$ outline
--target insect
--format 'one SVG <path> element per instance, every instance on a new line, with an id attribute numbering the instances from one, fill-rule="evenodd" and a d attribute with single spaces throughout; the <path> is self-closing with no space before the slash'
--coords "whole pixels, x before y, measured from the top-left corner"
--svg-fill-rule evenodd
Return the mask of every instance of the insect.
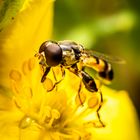
<path id="1" fill-rule="evenodd" d="M 89 67 L 95 70 L 98 74 L 101 79 L 108 81 L 112 81 L 112 80 L 114 76 L 113 71 L 111 65 L 108 61 L 120 62 L 121 64 L 122 60 L 118 58 L 116 58 L 110 57 L 90 50 L 86 50 L 83 46 L 77 43 L 72 41 L 65 40 L 63 41 L 57 41 L 59 42 L 51 41 L 46 41 L 40 46 L 38 54 L 40 60 L 40 64 L 44 67 L 45 67 L 45 71 L 41 79 L 41 83 L 45 81 L 47 75 L 52 67 L 59 66 L 61 67 L 62 73 L 62 79 L 54 84 L 54 87 L 63 80 L 63 79 L 65 75 L 65 69 L 67 69 L 82 79 L 81 81 L 84 85 L 87 90 L 93 93 L 95 92 L 99 92 L 99 89 L 98 89 L 96 84 L 94 78 L 88 74 L 85 70 L 85 67 Z M 102 94 L 100 91 L 101 102 L 98 109 L 97 110 L 97 115 L 102 125 L 104 126 L 104 125 L 100 118 L 99 111 L 103 102 L 103 99 Z M 78 92 L 79 100 L 80 98 L 81 84 L 80 84 Z M 81 103 L 82 105 L 82 100 Z"/>

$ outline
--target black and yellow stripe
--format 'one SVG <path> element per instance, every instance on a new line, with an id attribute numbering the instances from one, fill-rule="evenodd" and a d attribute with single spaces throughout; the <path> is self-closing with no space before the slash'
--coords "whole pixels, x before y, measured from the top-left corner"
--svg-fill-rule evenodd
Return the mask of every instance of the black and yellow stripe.
<path id="1" fill-rule="evenodd" d="M 90 57 L 89 55 L 88 57 L 86 56 L 83 60 L 83 65 L 87 67 L 93 68 L 94 70 L 98 72 L 99 78 L 100 79 L 107 81 L 112 81 L 114 76 L 113 73 L 112 67 L 111 64 L 104 60 L 94 56 Z"/>

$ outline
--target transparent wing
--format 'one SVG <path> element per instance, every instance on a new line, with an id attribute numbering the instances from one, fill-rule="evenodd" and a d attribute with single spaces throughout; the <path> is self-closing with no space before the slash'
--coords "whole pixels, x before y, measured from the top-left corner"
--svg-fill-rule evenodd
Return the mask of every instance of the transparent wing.
<path id="1" fill-rule="evenodd" d="M 125 64 L 127 62 L 125 60 L 119 57 L 115 56 L 113 56 L 106 54 L 95 51 L 89 50 L 85 50 L 85 53 L 91 56 L 104 60 L 108 62 L 121 64 Z"/>

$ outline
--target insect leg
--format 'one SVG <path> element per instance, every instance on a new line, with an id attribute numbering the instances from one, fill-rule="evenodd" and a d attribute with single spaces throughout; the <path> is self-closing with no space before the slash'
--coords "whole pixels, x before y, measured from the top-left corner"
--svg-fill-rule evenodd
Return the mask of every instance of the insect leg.
<path id="1" fill-rule="evenodd" d="M 79 71 L 78 70 L 77 64 L 72 65 L 69 69 L 68 67 L 69 71 L 73 73 L 79 77 L 81 77 L 81 75 Z M 78 94 L 77 92 L 79 100 L 80 102 L 82 106 L 83 104 L 80 93 L 81 91 L 82 86 L 82 82 L 80 81 L 79 89 L 78 90 Z"/>
<path id="2" fill-rule="evenodd" d="M 103 102 L 103 96 L 101 91 L 99 91 L 100 95 L 100 103 L 98 108 L 96 112 L 97 112 L 97 116 L 100 123 L 101 123 L 102 127 L 106 127 L 105 126 L 101 119 L 99 112 L 102 106 Z"/>
<path id="3" fill-rule="evenodd" d="M 80 95 L 81 90 L 82 86 L 82 82 L 81 81 L 79 86 L 78 93 L 78 97 L 81 104 L 83 107 L 83 102 Z"/>
<path id="4" fill-rule="evenodd" d="M 51 67 L 46 67 L 46 69 L 41 79 L 42 84 L 45 80 L 46 78 L 46 77 L 49 72 Z"/>
<path id="5" fill-rule="evenodd" d="M 53 90 L 56 86 L 58 84 L 64 79 L 65 75 L 65 71 L 63 67 L 61 66 L 62 77 L 58 82 L 55 74 L 55 71 L 54 73 L 53 68 L 52 70 L 54 78 L 57 82 L 55 82 L 55 83 L 52 88 L 52 89 L 48 91 L 48 92 Z"/>
<path id="6" fill-rule="evenodd" d="M 99 92 L 100 94 L 100 103 L 98 108 L 96 112 L 97 112 L 97 115 L 98 119 L 102 126 L 103 128 L 105 126 L 102 121 L 100 116 L 99 112 L 102 106 L 103 102 L 103 96 L 101 91 L 99 91 L 93 78 L 87 73 L 83 70 L 81 71 L 82 79 L 82 80 L 87 90 L 91 92 Z"/>

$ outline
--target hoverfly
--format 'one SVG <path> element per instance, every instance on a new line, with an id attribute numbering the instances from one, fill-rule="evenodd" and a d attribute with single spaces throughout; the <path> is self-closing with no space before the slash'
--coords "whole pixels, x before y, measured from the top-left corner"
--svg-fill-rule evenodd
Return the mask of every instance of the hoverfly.
<path id="1" fill-rule="evenodd" d="M 45 71 L 41 79 L 41 83 L 45 81 L 47 75 L 52 67 L 59 66 L 61 67 L 62 73 L 62 79 L 54 84 L 54 87 L 63 80 L 63 79 L 65 75 L 65 69 L 67 69 L 82 79 L 83 80 L 81 80 L 87 90 L 94 93 L 95 92 L 99 92 L 99 89 L 98 89 L 94 79 L 85 71 L 85 67 L 89 67 L 93 69 L 98 73 L 99 77 L 103 79 L 108 81 L 112 81 L 113 77 L 114 77 L 113 72 L 111 65 L 108 61 L 112 61 L 122 63 L 124 61 L 116 57 L 110 57 L 90 50 L 86 50 L 83 46 L 72 41 L 65 40 L 63 41 L 57 41 L 59 42 L 51 41 L 45 41 L 40 47 L 37 56 L 39 56 L 40 62 L 41 65 L 45 67 Z M 102 125 L 103 127 L 104 125 L 100 118 L 99 111 L 101 107 L 103 100 L 102 94 L 100 91 L 101 102 L 98 109 L 97 110 L 97 115 Z M 80 94 L 81 86 L 79 86 L 78 95 L 80 99 Z M 82 100 L 81 103 L 82 105 Z"/>

